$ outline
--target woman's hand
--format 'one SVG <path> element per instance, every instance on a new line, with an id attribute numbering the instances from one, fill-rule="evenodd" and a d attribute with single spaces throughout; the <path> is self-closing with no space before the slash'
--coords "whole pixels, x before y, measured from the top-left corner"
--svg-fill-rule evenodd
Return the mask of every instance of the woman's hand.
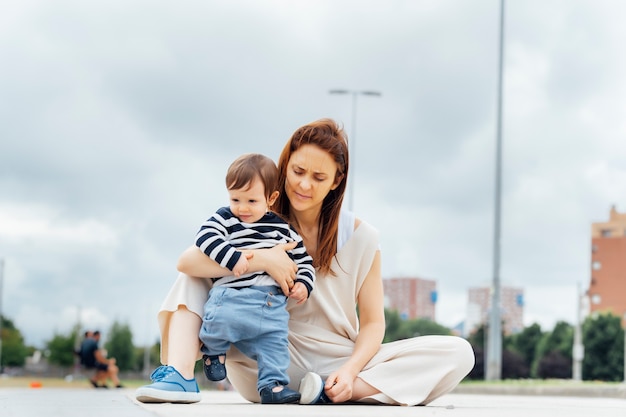
<path id="1" fill-rule="evenodd" d="M 269 249 L 258 249 L 253 251 L 253 256 L 248 258 L 250 264 L 248 271 L 264 271 L 273 278 L 282 289 L 283 293 L 288 295 L 293 285 L 297 270 L 297 266 L 294 261 L 290 258 L 286 251 L 294 249 L 298 243 L 295 242 L 285 244 L 281 244 Z"/>
<path id="2" fill-rule="evenodd" d="M 325 383 L 324 389 L 327 396 L 335 403 L 340 403 L 352 400 L 353 394 L 354 382 L 357 375 L 347 369 L 341 368 L 340 369 L 330 374 Z"/>

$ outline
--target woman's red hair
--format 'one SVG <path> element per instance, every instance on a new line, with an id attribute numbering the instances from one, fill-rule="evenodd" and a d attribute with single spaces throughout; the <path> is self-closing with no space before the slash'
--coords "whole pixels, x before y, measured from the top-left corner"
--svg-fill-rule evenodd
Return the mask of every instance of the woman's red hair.
<path id="1" fill-rule="evenodd" d="M 290 203 L 284 191 L 288 165 L 291 155 L 303 145 L 310 144 L 318 147 L 328 153 L 337 164 L 337 171 L 335 181 L 338 181 L 338 186 L 329 192 L 323 202 L 320 215 L 316 259 L 314 259 L 314 265 L 322 274 L 331 273 L 330 267 L 337 250 L 338 220 L 346 188 L 349 163 L 347 137 L 344 130 L 334 121 L 330 119 L 320 119 L 299 128 L 295 131 L 283 149 L 278 162 L 280 194 L 272 209 L 293 224 L 293 219 L 290 212 Z"/>

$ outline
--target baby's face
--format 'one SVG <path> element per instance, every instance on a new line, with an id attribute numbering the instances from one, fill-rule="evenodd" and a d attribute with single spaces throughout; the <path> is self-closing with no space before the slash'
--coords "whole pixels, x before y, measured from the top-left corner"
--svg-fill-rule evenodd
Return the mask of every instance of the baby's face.
<path id="1" fill-rule="evenodd" d="M 245 223 L 254 223 L 261 219 L 267 212 L 270 206 L 265 195 L 265 191 L 263 183 L 256 177 L 249 187 L 244 187 L 240 189 L 232 190 L 228 190 L 230 201 L 230 208 L 234 215 L 241 221 Z"/>

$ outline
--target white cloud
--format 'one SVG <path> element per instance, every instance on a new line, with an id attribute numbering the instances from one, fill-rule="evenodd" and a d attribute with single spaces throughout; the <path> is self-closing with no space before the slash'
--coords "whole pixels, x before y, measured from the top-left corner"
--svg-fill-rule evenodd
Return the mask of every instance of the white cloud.
<path id="1" fill-rule="evenodd" d="M 4 238 L 10 240 L 15 244 L 25 243 L 45 246 L 52 245 L 72 245 L 115 246 L 118 242 L 118 238 L 110 226 L 95 219 L 90 219 L 68 222 L 58 211 L 48 206 L 36 206 L 17 204 L 1 204 L 0 209 L 0 228 Z"/>

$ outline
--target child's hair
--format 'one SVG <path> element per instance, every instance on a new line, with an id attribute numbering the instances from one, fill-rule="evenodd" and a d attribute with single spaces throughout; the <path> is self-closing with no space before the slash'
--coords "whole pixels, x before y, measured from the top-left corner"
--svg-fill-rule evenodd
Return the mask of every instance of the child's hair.
<path id="1" fill-rule="evenodd" d="M 226 186 L 228 190 L 237 190 L 245 187 L 249 188 L 256 177 L 260 179 L 264 186 L 265 195 L 268 200 L 270 195 L 278 189 L 278 169 L 273 160 L 268 157 L 261 154 L 249 153 L 240 156 L 231 164 L 227 172 L 226 179 Z"/>

